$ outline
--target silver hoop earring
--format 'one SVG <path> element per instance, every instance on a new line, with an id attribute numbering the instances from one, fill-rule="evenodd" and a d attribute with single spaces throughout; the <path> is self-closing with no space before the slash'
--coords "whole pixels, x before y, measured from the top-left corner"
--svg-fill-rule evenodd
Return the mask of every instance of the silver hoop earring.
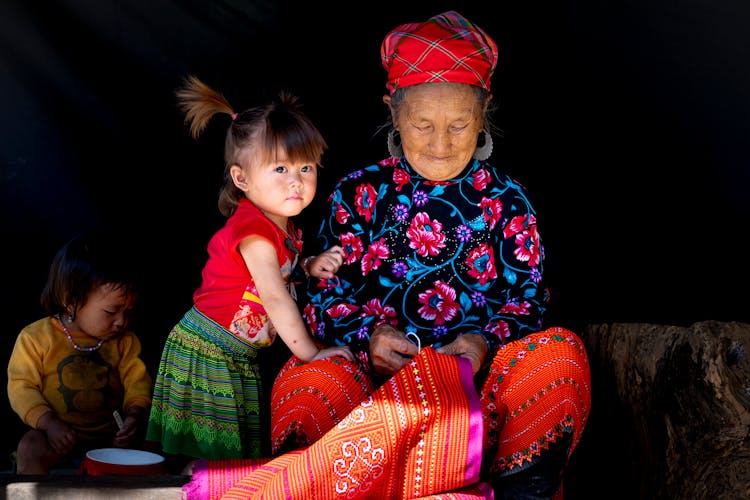
<path id="1" fill-rule="evenodd" d="M 490 133 L 487 129 L 483 129 L 482 134 L 483 132 L 484 138 L 483 145 L 476 148 L 473 156 L 476 160 L 483 161 L 487 160 L 491 156 L 493 149 L 493 141 Z"/>
<path id="2" fill-rule="evenodd" d="M 403 155 L 403 151 L 399 132 L 394 127 L 387 133 L 387 148 L 391 156 L 399 158 Z M 398 143 L 395 141 L 398 135 Z"/>

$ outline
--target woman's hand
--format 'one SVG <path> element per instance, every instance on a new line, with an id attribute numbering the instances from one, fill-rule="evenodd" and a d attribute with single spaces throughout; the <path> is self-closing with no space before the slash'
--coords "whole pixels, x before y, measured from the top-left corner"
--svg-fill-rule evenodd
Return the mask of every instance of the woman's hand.
<path id="1" fill-rule="evenodd" d="M 408 363 L 411 358 L 417 355 L 419 351 L 418 347 L 407 339 L 404 333 L 390 325 L 385 324 L 377 327 L 371 336 L 369 347 L 369 354 L 373 367 L 377 373 L 388 375 L 392 375 Z"/>
<path id="2" fill-rule="evenodd" d="M 480 369 L 484 361 L 488 351 L 487 345 L 483 337 L 478 334 L 466 334 L 458 336 L 452 343 L 436 348 L 436 352 L 451 355 L 464 357 L 471 362 L 473 374 L 476 374 Z"/>

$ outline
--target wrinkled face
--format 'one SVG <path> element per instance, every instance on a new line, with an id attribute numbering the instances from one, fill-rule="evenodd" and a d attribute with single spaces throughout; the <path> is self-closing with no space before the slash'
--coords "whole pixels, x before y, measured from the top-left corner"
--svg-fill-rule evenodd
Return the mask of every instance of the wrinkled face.
<path id="1" fill-rule="evenodd" d="M 447 83 L 429 83 L 410 87 L 403 100 L 398 116 L 393 117 L 394 125 L 400 134 L 404 154 L 410 165 L 421 175 L 428 179 L 439 181 L 451 179 L 458 175 L 472 159 L 483 124 L 483 105 L 477 101 L 475 92 L 468 85 Z M 389 104 L 387 95 L 385 101 Z"/>
<path id="2" fill-rule="evenodd" d="M 123 332 L 126 328 L 136 299 L 131 295 L 127 295 L 123 288 L 117 288 L 109 283 L 94 289 L 89 295 L 85 304 L 76 311 L 74 317 L 73 328 L 82 331 L 92 337 L 100 339 L 110 338 Z"/>
<path id="3" fill-rule="evenodd" d="M 272 220 L 281 226 L 285 228 L 287 218 L 297 215 L 312 202 L 316 191 L 317 183 L 317 165 L 313 163 L 292 163 L 286 160 L 286 155 L 278 154 L 274 163 L 260 164 L 250 161 L 242 161 L 247 167 L 233 166 L 231 172 L 237 186 L 244 192 L 246 197 L 251 201 Z"/>

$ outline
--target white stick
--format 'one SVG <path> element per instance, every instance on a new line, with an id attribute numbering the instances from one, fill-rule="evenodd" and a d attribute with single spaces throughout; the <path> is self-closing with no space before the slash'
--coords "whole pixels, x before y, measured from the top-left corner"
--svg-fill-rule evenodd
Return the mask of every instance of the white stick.
<path id="1" fill-rule="evenodd" d="M 121 429 L 124 427 L 124 423 L 122 418 L 119 413 L 118 410 L 114 410 L 113 413 L 114 418 L 117 424 L 119 429 Z"/>

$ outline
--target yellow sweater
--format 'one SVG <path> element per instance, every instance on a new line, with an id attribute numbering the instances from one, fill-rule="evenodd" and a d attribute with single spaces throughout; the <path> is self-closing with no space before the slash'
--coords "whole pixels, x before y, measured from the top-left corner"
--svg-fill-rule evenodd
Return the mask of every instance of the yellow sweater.
<path id="1" fill-rule="evenodd" d="M 139 339 L 130 331 L 104 342 L 100 349 L 91 352 L 77 351 L 70 343 L 56 321 L 47 316 L 25 327 L 17 337 L 8 366 L 8 395 L 11 406 L 26 424 L 37 429 L 39 417 L 52 410 L 64 421 L 73 427 L 82 437 L 90 439 L 112 435 L 117 430 L 112 413 L 115 409 L 125 411 L 132 406 L 143 407 L 147 412 L 150 408 L 153 382 L 140 356 L 141 346 Z M 94 341 L 82 332 L 71 331 L 72 339 L 81 347 L 96 345 Z"/>

